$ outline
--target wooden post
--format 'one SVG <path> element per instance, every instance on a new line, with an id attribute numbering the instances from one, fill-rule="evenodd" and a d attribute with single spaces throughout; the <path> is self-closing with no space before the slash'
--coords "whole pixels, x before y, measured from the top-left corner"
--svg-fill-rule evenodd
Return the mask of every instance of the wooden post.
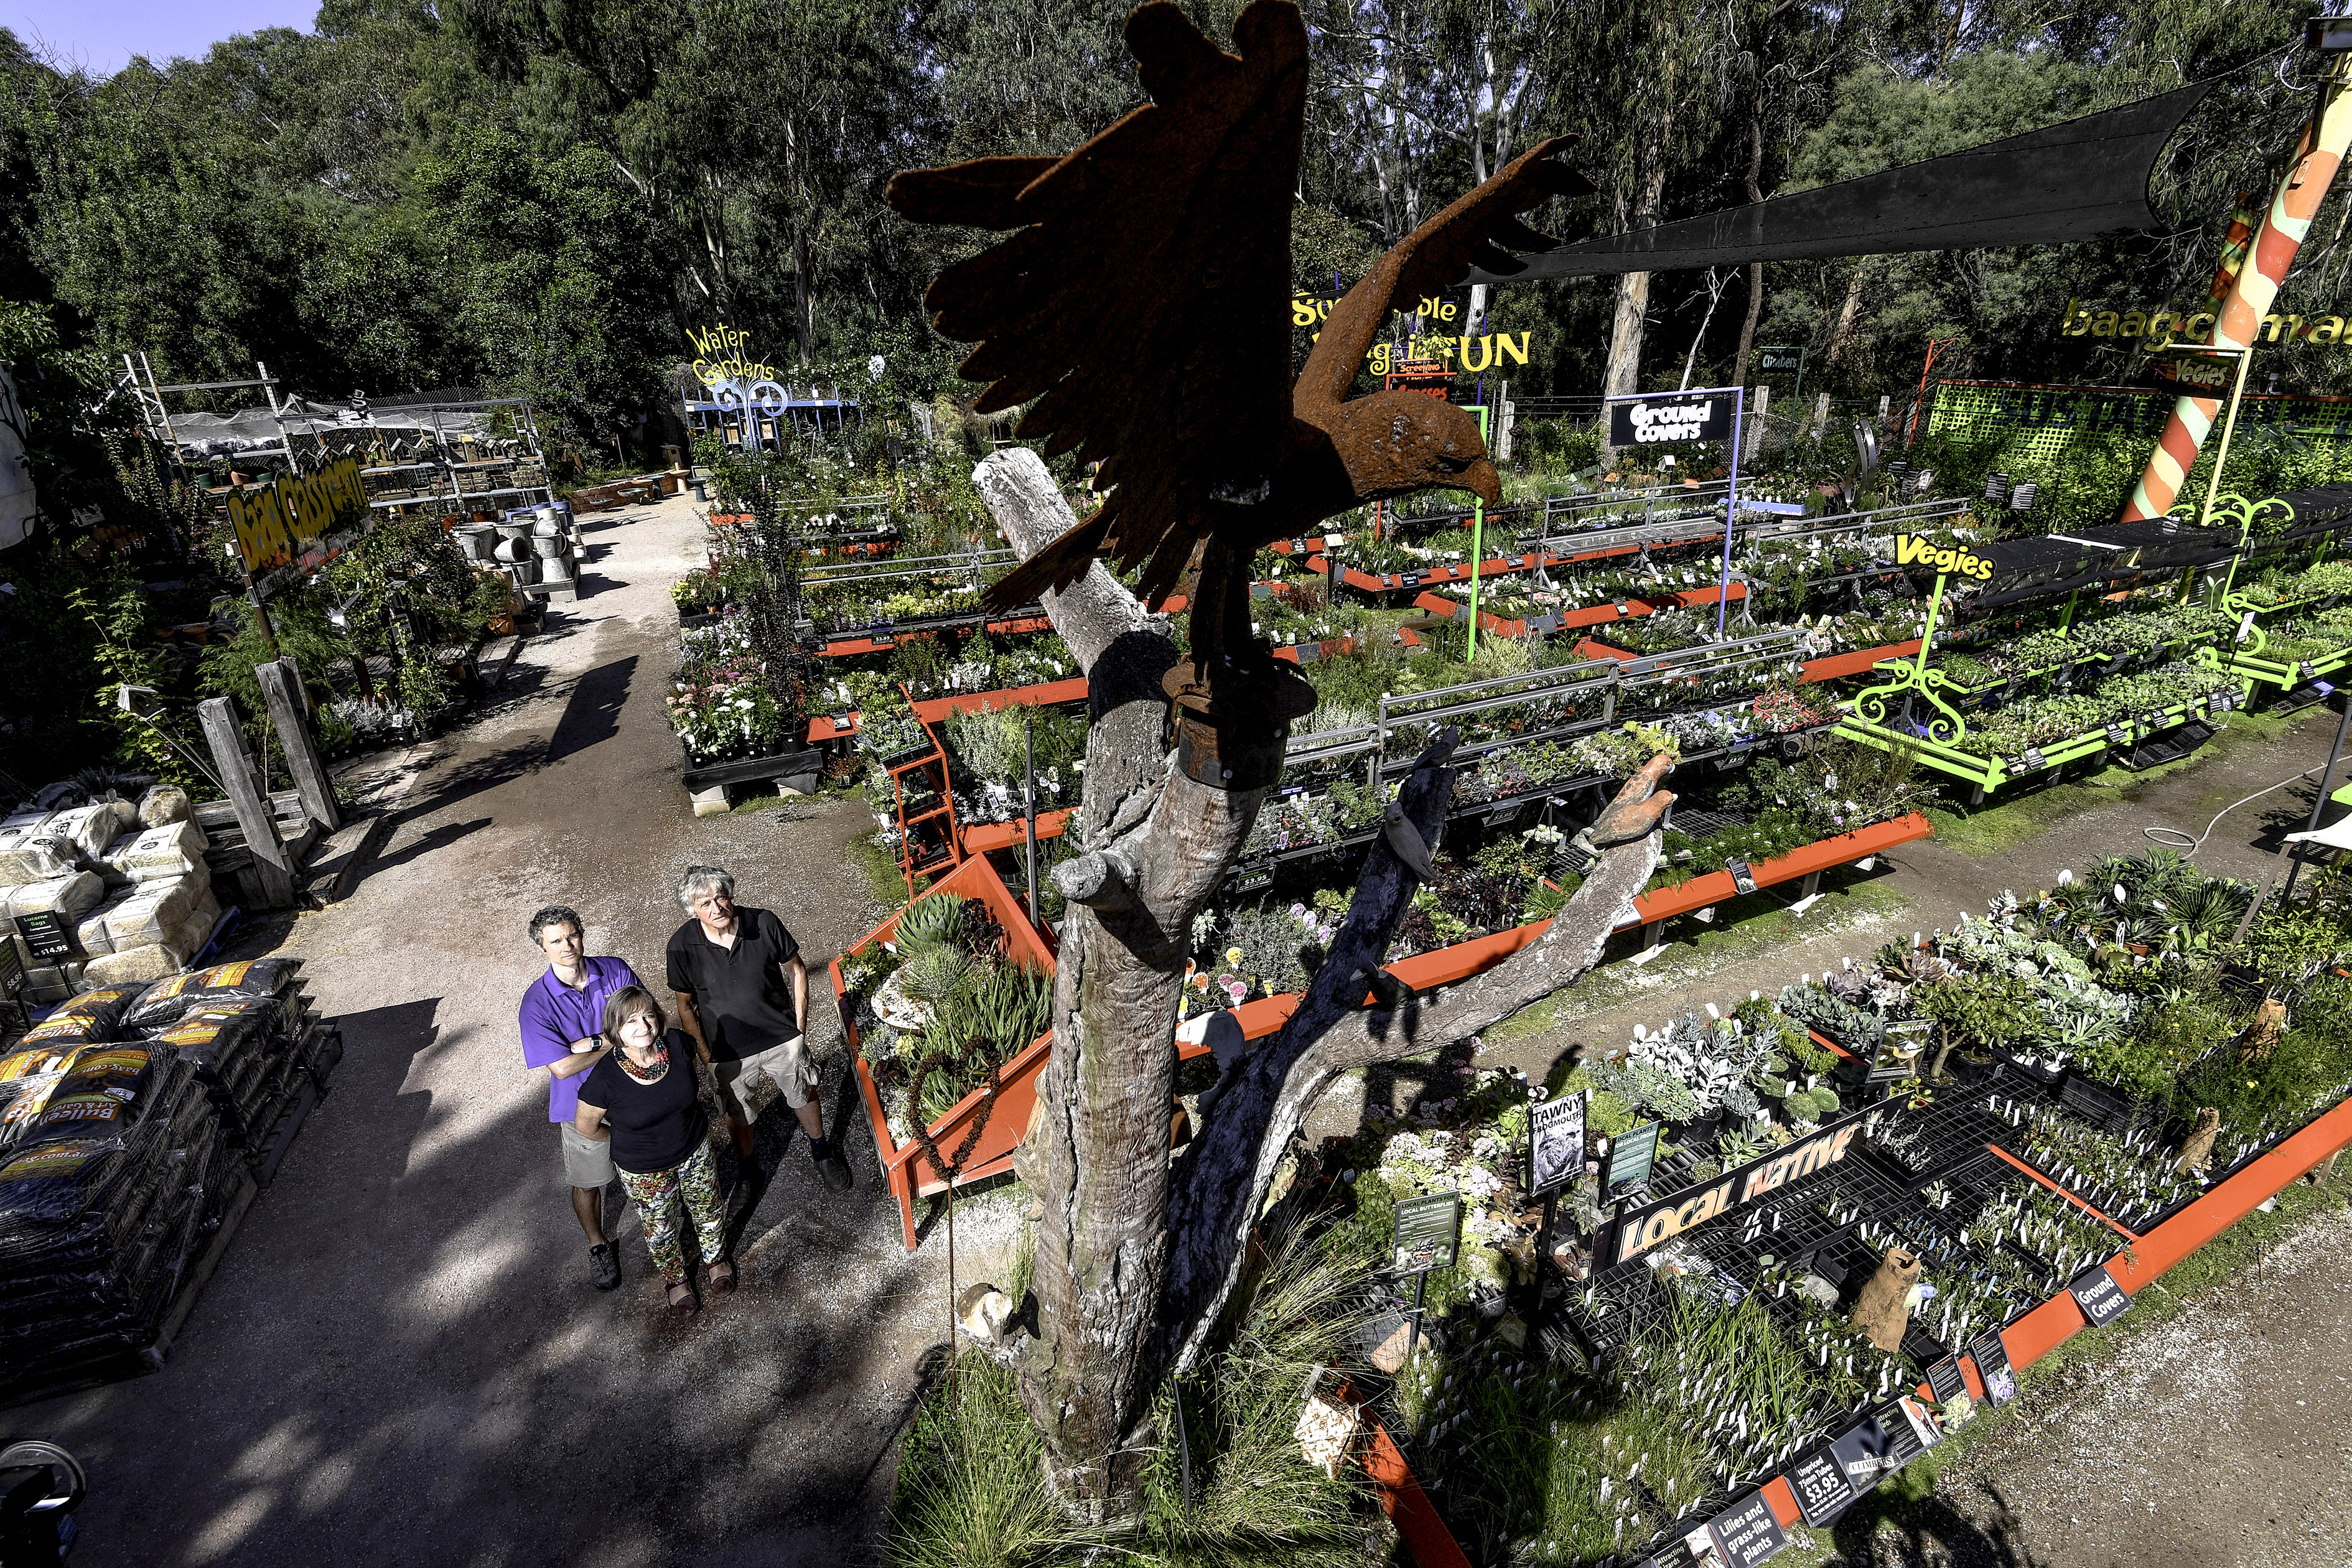
<path id="1" fill-rule="evenodd" d="M 280 907 L 293 902 L 293 869 L 284 845 L 278 833 L 268 799 L 255 777 L 228 699 L 213 697 L 197 703 L 197 714 L 236 819 L 253 856 L 255 879 L 268 907 Z"/>
<path id="2" fill-rule="evenodd" d="M 320 754 L 308 714 L 298 668 L 290 657 L 256 666 L 260 687 L 306 814 L 324 832 L 332 833 L 342 826 L 331 779 Z"/>

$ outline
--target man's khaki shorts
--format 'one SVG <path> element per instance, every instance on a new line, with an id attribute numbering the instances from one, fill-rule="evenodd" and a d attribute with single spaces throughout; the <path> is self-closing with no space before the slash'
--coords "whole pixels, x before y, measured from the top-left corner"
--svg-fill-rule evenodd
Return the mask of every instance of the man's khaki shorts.
<path id="1" fill-rule="evenodd" d="M 578 1188 L 601 1189 L 614 1180 L 615 1173 L 609 1140 L 594 1140 L 583 1135 L 572 1122 L 560 1123 L 564 1169 L 569 1184 Z"/>
<path id="2" fill-rule="evenodd" d="M 764 1076 L 773 1084 L 787 1107 L 795 1110 L 808 1104 L 817 1087 L 817 1076 L 806 1058 L 804 1035 L 794 1037 L 758 1054 L 736 1059 L 713 1059 L 712 1071 L 723 1103 L 730 1118 L 740 1124 L 751 1125 L 756 1121 L 757 1109 L 753 1102 L 757 1079 Z"/>

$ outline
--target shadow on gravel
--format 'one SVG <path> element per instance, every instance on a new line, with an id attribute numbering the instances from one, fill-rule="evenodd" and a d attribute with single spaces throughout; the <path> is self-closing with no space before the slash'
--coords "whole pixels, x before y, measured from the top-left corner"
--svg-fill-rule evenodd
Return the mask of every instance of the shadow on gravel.
<path id="1" fill-rule="evenodd" d="M 598 667 L 583 674 L 574 685 L 563 712 L 550 741 L 545 761 L 550 765 L 618 734 L 618 723 L 638 661 L 634 655 Z"/>
<path id="2" fill-rule="evenodd" d="M 1872 1515 L 1857 1510 L 1843 1518 L 1832 1531 L 1837 1554 L 1831 1559 L 1831 1568 L 2044 1568 L 2044 1560 L 2035 1558 L 2021 1543 L 2018 1521 L 1998 1489 L 1988 1488 L 1990 1505 L 1981 1520 L 1966 1517 L 1940 1494 L 1911 1506 L 1897 1518 L 1886 1513 Z"/>

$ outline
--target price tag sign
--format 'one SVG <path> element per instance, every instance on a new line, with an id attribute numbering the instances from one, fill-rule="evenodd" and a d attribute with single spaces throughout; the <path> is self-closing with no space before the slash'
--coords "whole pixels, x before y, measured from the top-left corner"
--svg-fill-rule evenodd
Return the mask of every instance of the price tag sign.
<path id="1" fill-rule="evenodd" d="M 1619 1135 L 1612 1145 L 1607 1176 L 1607 1195 L 1612 1196 L 1645 1184 L 1655 1160 L 1662 1124 L 1653 1122 L 1643 1124 Z"/>
<path id="2" fill-rule="evenodd" d="M 2210 693 L 2208 703 L 2210 712 L 2225 714 L 2231 710 L 2233 704 L 2232 694 L 2226 689 Z"/>
<path id="3" fill-rule="evenodd" d="M 1647 1560 L 1646 1568 L 1726 1568 L 1722 1554 L 1709 1529 L 1703 1524 L 1686 1530 Z M 1675 1530 L 1685 1530 L 1679 1523 Z"/>
<path id="4" fill-rule="evenodd" d="M 1761 1491 L 1753 1493 L 1709 1523 L 1709 1529 L 1722 1555 L 1725 1568 L 1756 1568 L 1787 1547 L 1788 1538 Z"/>
<path id="5" fill-rule="evenodd" d="M 2069 1282 L 2068 1289 L 2092 1327 L 2101 1327 L 2121 1316 L 2129 1307 L 2130 1300 L 2103 1264 L 2085 1270 Z"/>
<path id="6" fill-rule="evenodd" d="M 1727 859 L 1726 868 L 1733 877 L 1738 891 L 1743 894 L 1754 893 L 1758 889 L 1749 863 L 1739 858 L 1734 857 Z"/>
<path id="7" fill-rule="evenodd" d="M 1460 1194 L 1449 1192 L 1400 1200 L 1396 1205 L 1393 1268 L 1398 1275 L 1413 1275 L 1455 1266 L 1461 1211 Z"/>
<path id="8" fill-rule="evenodd" d="M 2024 754 L 2024 761 L 2029 770 L 2040 770 L 2049 765 L 2038 748 L 2029 747 Z"/>
<path id="9" fill-rule="evenodd" d="M 2305 681 L 2315 679 L 2317 674 L 2315 665 L 2309 660 L 2299 661 L 2298 673 Z"/>
<path id="10" fill-rule="evenodd" d="M 1970 1341 L 1967 1353 L 1975 1363 L 1989 1401 L 1996 1410 L 2012 1402 L 2017 1398 L 2016 1378 L 2006 1354 L 2005 1346 L 1998 1331 L 1990 1331 Z"/>
<path id="11" fill-rule="evenodd" d="M 1582 1090 L 1535 1104 L 1530 1112 L 1529 1194 L 1541 1196 L 1573 1184 L 1584 1173 L 1587 1095 Z"/>
<path id="12" fill-rule="evenodd" d="M 74 931 L 62 917 L 53 910 L 14 916 L 16 927 L 26 949 L 37 961 L 49 961 L 70 956 L 75 950 Z"/>
<path id="13" fill-rule="evenodd" d="M 1822 1529 L 1834 1521 L 1859 1495 L 1829 1449 L 1816 1449 L 1798 1459 L 1786 1477 L 1807 1525 Z"/>
<path id="14" fill-rule="evenodd" d="M 2119 724 L 2110 723 L 2105 728 L 2105 733 L 2110 745 L 2122 746 L 2128 743 L 2128 735 Z"/>

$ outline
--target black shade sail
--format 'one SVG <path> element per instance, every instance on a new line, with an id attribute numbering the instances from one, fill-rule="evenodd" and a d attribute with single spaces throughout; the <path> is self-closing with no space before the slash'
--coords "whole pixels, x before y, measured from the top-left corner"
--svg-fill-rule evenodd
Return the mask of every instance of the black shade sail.
<path id="1" fill-rule="evenodd" d="M 1472 269 L 1466 281 L 1491 284 L 1645 271 L 1688 269 L 1751 261 L 2074 242 L 2159 226 L 2146 199 L 2148 182 L 2164 145 L 2212 85 L 2199 82 L 2155 98 L 1864 177 L 1627 234 L 1526 256 L 1508 272 Z"/>
<path id="2" fill-rule="evenodd" d="M 2147 574 L 2171 573 L 2225 561 L 2235 552 L 2239 535 L 2235 527 L 2202 530 L 2168 518 L 2117 523 L 1993 543 L 1980 549 L 1995 569 L 1981 593 L 1969 599 L 1965 607 L 1971 613 L 2084 588 L 2097 588 Z"/>

